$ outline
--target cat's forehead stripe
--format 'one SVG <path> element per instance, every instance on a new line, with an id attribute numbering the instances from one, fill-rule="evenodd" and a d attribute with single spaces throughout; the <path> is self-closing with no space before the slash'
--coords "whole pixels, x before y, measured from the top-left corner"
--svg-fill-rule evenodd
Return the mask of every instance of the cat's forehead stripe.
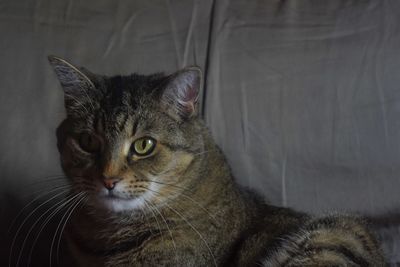
<path id="1" fill-rule="evenodd" d="M 128 120 L 129 115 L 126 111 L 124 112 L 119 113 L 116 119 L 118 126 L 119 130 L 121 131 L 125 128 L 127 120 Z"/>
<path id="2" fill-rule="evenodd" d="M 139 120 L 138 119 L 134 121 L 132 128 L 132 135 L 133 137 L 136 133 L 138 128 L 138 124 Z"/>

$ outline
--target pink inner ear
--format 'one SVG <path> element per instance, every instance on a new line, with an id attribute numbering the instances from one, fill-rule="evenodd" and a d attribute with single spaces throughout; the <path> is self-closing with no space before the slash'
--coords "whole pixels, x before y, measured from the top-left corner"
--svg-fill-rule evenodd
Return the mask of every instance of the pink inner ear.
<path id="1" fill-rule="evenodd" d="M 200 78 L 195 72 L 191 71 L 184 71 L 186 72 L 181 72 L 172 76 L 170 83 L 165 90 L 161 100 L 164 102 L 164 107 L 168 109 L 172 112 L 174 116 L 185 117 L 190 117 L 195 113 L 196 109 L 196 104 L 198 100 L 199 87 L 199 83 Z"/>
<path id="2" fill-rule="evenodd" d="M 186 92 L 182 100 L 184 102 L 194 102 L 194 104 L 197 100 L 197 90 L 192 87 L 188 87 Z"/>
<path id="3" fill-rule="evenodd" d="M 178 104 L 179 102 L 181 112 L 185 113 L 186 114 L 192 114 L 195 110 L 195 105 L 197 101 L 197 90 L 192 87 L 189 87 L 189 85 L 186 89 L 184 94 L 179 98 L 178 99 Z"/>
<path id="4" fill-rule="evenodd" d="M 186 113 L 190 114 L 194 112 L 195 108 L 194 106 L 195 102 L 189 101 L 190 102 L 186 102 L 182 103 L 183 112 Z"/>
<path id="5" fill-rule="evenodd" d="M 197 101 L 198 97 L 197 99 L 198 94 L 196 89 L 190 86 L 189 86 L 186 91 L 184 98 L 183 98 L 181 103 L 184 109 L 184 112 L 187 113 L 191 114 L 192 113 L 195 111 L 195 105 Z"/>

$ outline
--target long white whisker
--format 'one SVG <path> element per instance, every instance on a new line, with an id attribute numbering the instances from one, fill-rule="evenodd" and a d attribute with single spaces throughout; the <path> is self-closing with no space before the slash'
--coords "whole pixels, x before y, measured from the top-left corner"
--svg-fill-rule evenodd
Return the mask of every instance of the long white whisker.
<path id="1" fill-rule="evenodd" d="M 37 219 L 36 220 L 30 228 L 25 237 L 22 244 L 20 251 L 18 255 L 16 266 L 18 266 L 26 243 L 31 233 L 35 227 L 45 215 L 47 215 L 53 208 L 57 207 L 60 203 L 64 202 L 64 200 L 60 200 L 60 201 L 54 204 L 49 208 Z"/>
<path id="2" fill-rule="evenodd" d="M 83 199 L 83 196 L 81 199 L 80 197 L 85 194 L 85 192 L 81 192 L 76 195 L 77 197 L 74 202 L 71 206 L 65 213 L 63 217 L 61 219 L 56 229 L 55 234 L 52 240 L 50 249 L 49 262 L 49 266 L 51 267 L 52 265 L 52 255 L 54 243 L 60 226 L 66 215 L 68 214 L 67 219 L 67 221 L 74 210 Z"/>
<path id="3" fill-rule="evenodd" d="M 192 192 L 192 190 L 188 188 L 180 186 L 173 184 L 166 183 L 158 181 L 152 180 L 146 178 L 147 181 L 155 183 L 169 186 L 178 188 L 179 189 L 186 190 L 190 192 Z"/>
<path id="4" fill-rule="evenodd" d="M 95 109 L 93 103 L 94 102 L 92 102 L 90 97 L 86 90 L 84 88 L 80 88 L 85 94 L 88 100 L 89 100 L 89 104 L 91 105 L 92 109 L 93 113 Z"/>
<path id="5" fill-rule="evenodd" d="M 214 222 L 214 223 L 218 225 L 216 218 L 203 206 L 191 197 L 188 195 L 182 192 L 178 192 L 168 188 L 163 188 L 169 191 L 171 193 L 177 193 L 174 195 L 179 196 L 181 196 L 191 201 L 197 206 L 203 210 Z M 149 190 L 154 192 L 154 190 L 148 189 Z"/>
<path id="6" fill-rule="evenodd" d="M 152 208 L 147 205 L 147 201 L 144 202 L 144 203 L 146 206 L 151 212 L 156 221 L 158 228 L 159 233 L 161 237 L 163 243 L 165 243 L 164 236 L 162 232 L 162 229 L 158 219 Z"/>
<path id="7" fill-rule="evenodd" d="M 37 235 L 32 244 L 29 255 L 28 260 L 28 266 L 29 266 L 34 248 L 39 237 L 41 233 L 52 218 L 66 206 L 69 204 L 76 198 L 77 194 L 71 196 L 66 199 L 61 200 L 59 203 L 62 202 L 64 202 L 51 213 L 41 225 L 41 227 Z"/>
<path id="8" fill-rule="evenodd" d="M 46 201 L 41 204 L 37 207 L 31 212 L 29 214 L 24 220 L 18 229 L 13 239 L 11 246 L 9 258 L 9 267 L 11 267 L 11 261 L 13 249 L 16 241 L 16 239 L 20 232 L 22 228 L 25 224 L 28 219 L 39 209 L 43 206 L 48 203 L 52 200 L 61 195 L 66 193 L 66 190 L 55 195 Z"/>
<path id="9" fill-rule="evenodd" d="M 21 248 L 17 258 L 16 266 L 18 266 L 22 255 L 25 247 L 26 242 L 28 239 L 31 233 L 35 227 L 44 216 L 54 208 L 62 202 L 64 201 L 62 200 L 54 204 L 49 208 L 37 219 L 35 221 L 25 236 L 24 240 L 23 240 Z"/>
<path id="10" fill-rule="evenodd" d="M 45 184 L 39 185 L 39 189 L 34 189 L 32 186 L 32 191 L 27 192 L 22 195 L 22 198 L 30 197 L 31 196 L 35 196 L 44 192 L 47 192 L 52 189 L 57 187 L 64 186 L 72 186 L 70 183 L 66 182 L 56 181 L 56 183 L 47 182 L 47 184 Z"/>
<path id="11" fill-rule="evenodd" d="M 166 203 L 164 203 L 168 208 L 174 212 L 186 222 L 200 238 L 203 241 L 207 248 L 213 260 L 214 265 L 217 266 L 217 264 L 214 256 L 210 247 L 204 238 L 201 234 L 186 218 L 176 210 L 170 206 Z"/>
<path id="12" fill-rule="evenodd" d="M 168 192 L 173 193 L 179 193 L 174 195 L 179 196 L 181 196 L 189 200 L 190 200 L 204 211 L 212 220 L 212 224 L 217 227 L 219 224 L 214 216 L 206 209 L 199 203 L 192 198 L 182 192 L 171 191 L 171 190 Z M 158 194 L 167 199 L 167 200 L 171 200 L 173 198 L 167 197 L 156 191 L 146 187 L 140 187 L 142 188 Z M 170 189 L 164 188 L 165 189 L 169 190 Z"/>
<path id="13" fill-rule="evenodd" d="M 10 232 L 14 225 L 16 221 L 25 210 L 32 204 L 39 199 L 45 196 L 46 195 L 51 193 L 55 191 L 64 189 L 70 185 L 62 185 L 64 186 L 59 186 L 53 189 L 54 190 L 47 191 L 42 193 L 36 197 L 22 208 L 21 210 L 16 216 L 11 223 L 9 228 L 7 232 L 8 233 Z"/>
<path id="14" fill-rule="evenodd" d="M 151 224 L 148 219 L 147 212 L 146 212 L 144 207 L 141 206 L 139 207 L 143 215 L 143 218 L 146 222 L 145 221 L 146 225 L 150 226 Z M 149 228 L 151 234 L 153 235 L 153 232 L 151 226 L 150 229 Z M 144 203 L 146 207 L 147 208 L 148 208 L 146 204 L 147 203 Z"/>
<path id="15" fill-rule="evenodd" d="M 69 219 L 73 212 L 73 209 L 72 211 L 64 222 L 64 224 L 62 228 L 61 229 L 57 245 L 57 251 L 56 255 L 57 259 L 57 265 L 60 266 L 58 259 L 59 261 L 59 250 L 62 237 L 62 234 L 64 230 Z M 87 198 L 87 196 L 85 195 L 83 195 L 82 200 L 86 200 Z M 80 202 L 82 202 L 81 200 Z M 79 203 L 78 204 L 79 206 Z"/>
<path id="16" fill-rule="evenodd" d="M 173 243 L 175 253 L 175 257 L 177 260 L 177 249 L 176 244 L 173 237 L 172 232 L 165 218 L 155 205 L 153 205 L 145 200 L 144 199 L 145 203 L 146 203 L 151 207 L 149 208 L 153 207 L 159 215 L 160 215 L 166 226 L 170 235 L 172 243 Z"/>
<path id="17" fill-rule="evenodd" d="M 80 105 L 87 113 L 87 114 L 91 114 L 90 113 L 83 103 L 76 98 L 70 94 L 66 94 L 66 97 L 73 99 L 76 103 Z M 94 111 L 94 108 L 93 109 Z"/>

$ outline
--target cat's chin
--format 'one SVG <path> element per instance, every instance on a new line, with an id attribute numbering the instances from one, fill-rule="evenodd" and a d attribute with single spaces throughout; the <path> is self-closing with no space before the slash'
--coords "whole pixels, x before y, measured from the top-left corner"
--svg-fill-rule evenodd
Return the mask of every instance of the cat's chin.
<path id="1" fill-rule="evenodd" d="M 139 210 L 145 207 L 145 201 L 144 197 L 138 197 L 129 199 L 125 198 L 113 197 L 105 196 L 107 197 L 99 197 L 96 202 L 97 206 L 104 209 L 114 212 L 124 212 L 136 210 Z"/>

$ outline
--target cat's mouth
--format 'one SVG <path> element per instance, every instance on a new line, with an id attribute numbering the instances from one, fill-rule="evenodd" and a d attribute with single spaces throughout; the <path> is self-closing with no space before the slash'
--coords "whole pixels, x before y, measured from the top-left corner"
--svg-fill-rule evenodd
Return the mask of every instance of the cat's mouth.
<path id="1" fill-rule="evenodd" d="M 146 209 L 148 205 L 152 205 L 154 200 L 154 192 L 158 192 L 159 188 L 157 184 L 149 184 L 149 190 L 143 190 L 144 188 L 136 190 L 134 188 L 123 186 L 122 183 L 117 184 L 114 188 L 110 189 L 103 186 L 102 184 L 98 183 L 96 186 L 95 190 L 93 190 L 90 198 L 94 208 L 103 209 L 115 212 L 127 211 L 140 210 Z"/>
<path id="2" fill-rule="evenodd" d="M 97 202 L 100 207 L 116 212 L 138 210 L 143 208 L 146 204 L 146 193 L 138 194 L 133 194 L 125 195 L 118 192 L 110 191 L 106 192 L 103 192 L 97 196 Z"/>

